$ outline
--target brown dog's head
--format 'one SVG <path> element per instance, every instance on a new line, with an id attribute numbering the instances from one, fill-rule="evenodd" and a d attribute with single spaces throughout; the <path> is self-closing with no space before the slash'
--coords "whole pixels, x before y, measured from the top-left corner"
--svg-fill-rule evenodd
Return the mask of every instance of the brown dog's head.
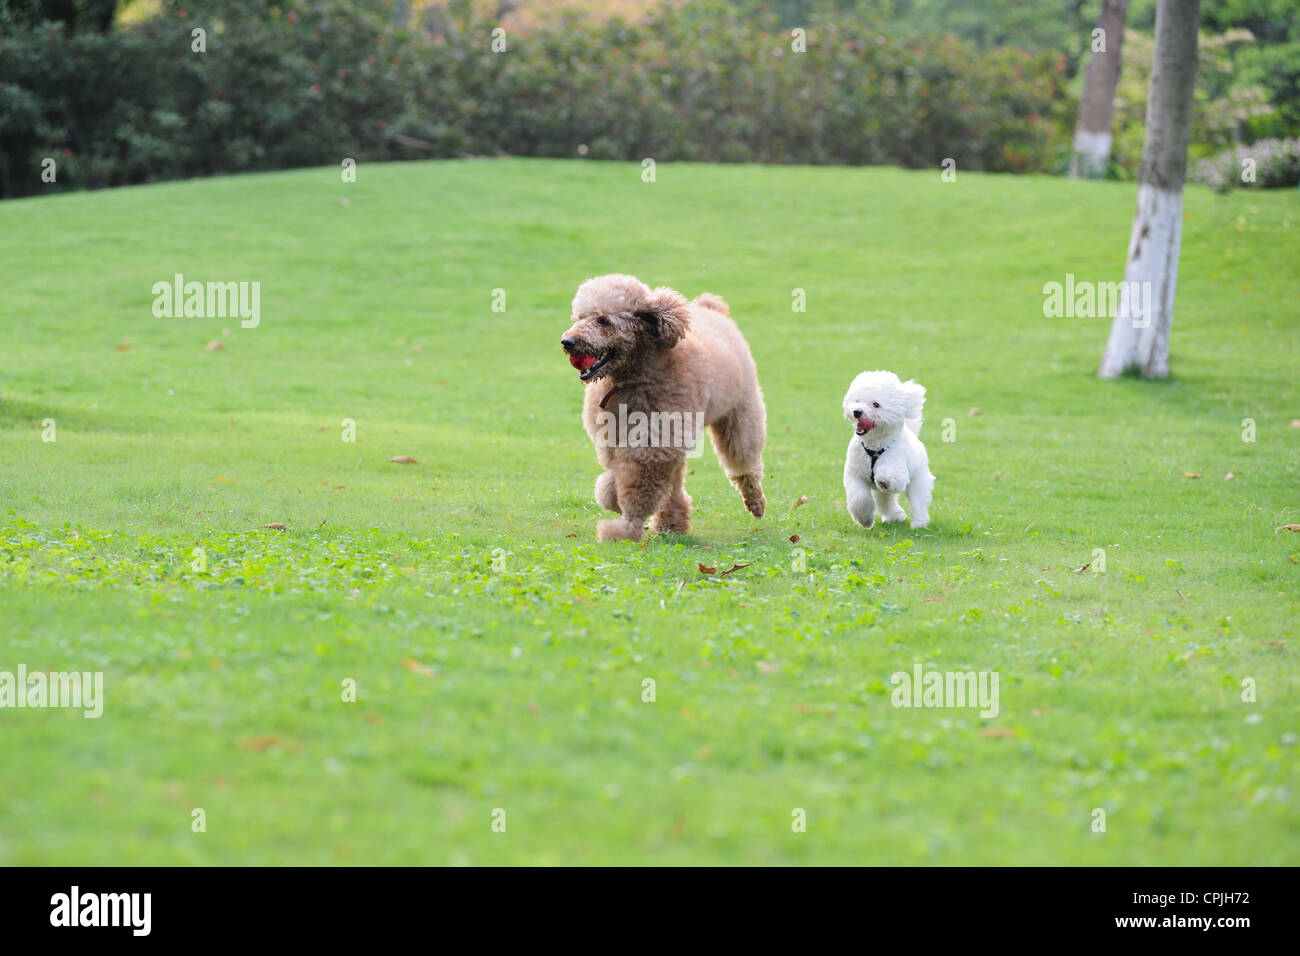
<path id="1" fill-rule="evenodd" d="M 687 299 L 667 286 L 652 290 L 631 275 L 611 274 L 586 280 L 576 292 L 572 306 L 572 325 L 563 335 L 561 344 L 583 382 L 589 382 L 635 366 L 651 352 L 671 348 L 689 331 L 690 315 Z"/>

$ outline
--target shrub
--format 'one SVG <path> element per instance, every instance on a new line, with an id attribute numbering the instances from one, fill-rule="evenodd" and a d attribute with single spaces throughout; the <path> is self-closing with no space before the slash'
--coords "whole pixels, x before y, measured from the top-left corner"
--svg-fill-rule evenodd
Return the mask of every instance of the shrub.
<path id="1" fill-rule="evenodd" d="M 935 168 L 948 156 L 962 169 L 1023 172 L 1046 169 L 1069 135 L 1074 111 L 1061 56 L 1003 48 L 981 50 L 949 36 L 895 36 L 851 13 L 811 18 L 805 52 L 797 52 L 773 19 L 707 0 L 658 7 L 641 23 L 563 19 L 509 36 L 507 53 L 491 51 L 494 26 L 463 0 L 405 15 L 411 4 L 353 0 L 211 0 L 198 17 L 176 0 L 164 0 L 157 17 L 104 34 L 68 32 L 61 24 L 10 25 L 0 45 L 0 195 L 20 195 L 49 188 L 38 176 L 43 158 L 58 161 L 58 187 L 117 185 L 166 178 L 366 160 L 504 153 L 574 157 L 583 146 L 592 158 L 853 164 L 882 163 Z M 191 29 L 206 29 L 207 52 L 191 52 Z"/>
<path id="2" fill-rule="evenodd" d="M 1300 137 L 1288 139 L 1265 139 L 1248 146 L 1238 146 L 1212 157 L 1200 161 L 1192 168 L 1191 179 L 1209 186 L 1217 192 L 1228 192 L 1233 186 L 1252 186 L 1260 188 L 1297 187 L 1300 183 Z M 1248 168 L 1253 174 L 1253 180 L 1243 178 Z"/>

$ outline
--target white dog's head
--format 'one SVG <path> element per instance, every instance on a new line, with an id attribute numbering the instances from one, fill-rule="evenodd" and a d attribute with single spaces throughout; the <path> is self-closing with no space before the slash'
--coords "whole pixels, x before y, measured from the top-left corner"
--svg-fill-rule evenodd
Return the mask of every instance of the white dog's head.
<path id="1" fill-rule="evenodd" d="M 843 401 L 844 418 L 854 423 L 858 435 L 873 434 L 873 438 L 887 437 L 910 424 L 914 433 L 919 433 L 926 392 L 925 388 L 912 380 L 902 382 L 894 372 L 878 370 L 860 373 L 853 381 Z"/>

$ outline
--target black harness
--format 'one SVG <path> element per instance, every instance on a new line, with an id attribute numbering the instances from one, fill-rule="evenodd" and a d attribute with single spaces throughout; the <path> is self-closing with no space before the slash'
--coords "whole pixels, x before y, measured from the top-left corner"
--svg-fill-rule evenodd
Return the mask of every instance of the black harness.
<path id="1" fill-rule="evenodd" d="M 860 441 L 861 446 L 870 459 L 870 480 L 873 486 L 875 485 L 874 472 L 877 460 L 888 450 L 892 447 L 892 444 L 873 450 L 866 446 L 865 441 Z"/>

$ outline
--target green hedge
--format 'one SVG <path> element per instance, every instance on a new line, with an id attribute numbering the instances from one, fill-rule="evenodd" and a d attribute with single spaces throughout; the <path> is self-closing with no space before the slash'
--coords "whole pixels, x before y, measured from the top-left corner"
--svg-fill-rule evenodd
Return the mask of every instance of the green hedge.
<path id="1" fill-rule="evenodd" d="M 11 25 L 0 39 L 0 191 L 7 197 L 63 188 L 108 186 L 188 176 L 367 160 L 501 153 L 628 160 L 873 164 L 933 167 L 952 156 L 961 170 L 1044 171 L 1059 161 L 1075 114 L 1060 56 L 1004 48 L 981 50 L 947 36 L 892 36 L 849 14 L 810 20 L 804 54 L 769 20 L 711 1 L 661 8 L 644 24 L 568 20 L 506 37 L 506 52 L 491 51 L 493 22 L 481 19 L 463 2 L 398 23 L 392 4 L 351 0 L 270 3 L 266 0 L 218 0 L 204 4 L 202 17 L 175 0 L 166 0 L 158 18 L 105 33 L 70 33 L 55 24 Z M 57 184 L 41 182 L 41 162 L 48 157 L 57 161 Z M 205 29 L 207 53 L 191 52 L 192 29 Z"/>

